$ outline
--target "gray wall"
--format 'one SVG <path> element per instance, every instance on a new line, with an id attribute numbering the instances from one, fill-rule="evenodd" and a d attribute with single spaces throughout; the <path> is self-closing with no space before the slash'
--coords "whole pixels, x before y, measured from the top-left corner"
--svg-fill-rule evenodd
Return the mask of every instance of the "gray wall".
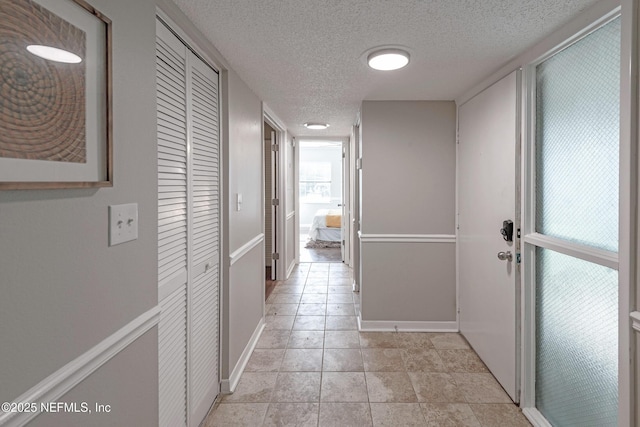
<path id="1" fill-rule="evenodd" d="M 362 214 L 361 230 L 364 237 L 361 249 L 362 280 L 361 289 L 362 306 L 361 317 L 363 321 L 381 321 L 432 322 L 455 321 L 455 243 L 410 243 L 400 240 L 407 235 L 454 235 L 455 189 L 455 141 L 456 111 L 454 102 L 438 101 L 364 101 L 361 112 L 362 146 Z M 383 235 L 389 240 L 385 242 L 367 242 L 367 236 Z"/>
<path id="2" fill-rule="evenodd" d="M 285 164 L 283 168 L 285 175 L 286 191 L 285 204 L 286 238 L 285 263 L 284 268 L 289 269 L 295 263 L 296 251 L 296 232 L 295 227 L 297 214 L 296 209 L 295 178 L 295 171 L 294 167 L 295 157 L 295 150 L 300 149 L 293 146 L 293 138 L 288 132 L 286 136 L 285 159 Z"/>
<path id="3" fill-rule="evenodd" d="M 261 101 L 241 79 L 232 70 L 227 73 L 228 87 L 228 169 L 229 174 L 227 198 L 227 213 L 229 221 L 229 237 L 228 254 L 232 254 L 261 233 L 263 229 L 263 155 L 262 128 L 263 122 Z M 228 320 L 228 346 L 223 340 L 222 349 L 229 352 L 223 356 L 222 379 L 228 379 L 238 362 L 239 358 L 264 315 L 264 242 L 251 250 L 229 269 L 226 294 L 229 300 L 223 309 Z M 236 211 L 236 193 L 243 193 L 243 204 L 241 211 Z"/>
<path id="4" fill-rule="evenodd" d="M 91 4 L 113 21 L 113 77 L 114 187 L 94 190 L 2 191 L 0 197 L 0 334 L 2 341 L 0 348 L 0 401 L 11 401 L 49 375 L 102 341 L 157 304 L 157 253 L 155 69 L 155 1 L 93 0 Z M 89 377 L 83 386 L 88 396 L 107 401 L 117 394 L 113 404 L 125 402 L 108 418 L 92 418 L 91 425 L 128 425 L 135 419 L 137 425 L 157 425 L 157 335 L 155 328 L 110 363 L 119 369 L 103 368 L 111 373 L 107 384 Z M 139 240 L 112 247 L 108 247 L 108 205 L 134 202 L 139 206 Z M 42 415 L 42 423 L 49 426 L 70 424 L 60 418 Z M 125 363 L 132 354 L 136 354 L 134 363 Z M 121 388 L 116 393 L 106 385 Z M 125 387 L 133 381 L 137 387 Z"/>

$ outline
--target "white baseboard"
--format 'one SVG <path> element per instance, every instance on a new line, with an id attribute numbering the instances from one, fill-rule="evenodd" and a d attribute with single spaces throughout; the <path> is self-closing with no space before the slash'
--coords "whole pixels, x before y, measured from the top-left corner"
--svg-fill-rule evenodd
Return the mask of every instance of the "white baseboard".
<path id="1" fill-rule="evenodd" d="M 138 317 L 110 336 L 77 358 L 67 364 L 15 399 L 14 403 L 23 402 L 36 403 L 40 408 L 40 403 L 55 402 L 93 373 L 133 342 L 158 324 L 160 317 L 160 306 L 156 306 Z M 0 426 L 22 426 L 26 424 L 41 412 L 0 412 Z"/>
<path id="2" fill-rule="evenodd" d="M 229 394 L 233 393 L 248 362 L 266 325 L 263 317 L 262 318 L 245 348 L 232 372 L 229 379 L 223 379 L 221 382 L 221 393 L 225 394 Z"/>
<path id="3" fill-rule="evenodd" d="M 294 258 L 291 263 L 287 269 L 287 271 L 285 279 L 288 279 L 293 271 L 296 265 L 296 261 Z"/>
<path id="4" fill-rule="evenodd" d="M 546 419 L 537 409 L 533 408 L 524 408 L 522 411 L 526 418 L 531 422 L 534 427 L 553 427 Z"/>
<path id="5" fill-rule="evenodd" d="M 357 318 L 359 330 L 363 332 L 386 332 L 388 331 L 395 332 L 458 332 L 458 326 L 456 321 L 370 321 L 362 320 L 360 314 Z"/>

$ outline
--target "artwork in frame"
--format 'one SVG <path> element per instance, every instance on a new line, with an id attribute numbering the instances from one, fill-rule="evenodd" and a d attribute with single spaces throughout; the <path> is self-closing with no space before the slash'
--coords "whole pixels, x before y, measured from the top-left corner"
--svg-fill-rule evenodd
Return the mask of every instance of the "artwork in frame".
<path id="1" fill-rule="evenodd" d="M 83 0 L 0 0 L 0 190 L 104 187 L 112 185 L 113 174 L 112 155 L 111 57 L 111 21 Z"/>

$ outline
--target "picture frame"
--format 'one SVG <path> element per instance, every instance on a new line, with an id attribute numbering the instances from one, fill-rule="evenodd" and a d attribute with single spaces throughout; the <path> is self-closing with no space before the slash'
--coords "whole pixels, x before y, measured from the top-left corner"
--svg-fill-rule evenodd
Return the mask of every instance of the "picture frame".
<path id="1" fill-rule="evenodd" d="M 113 185 L 111 20 L 83 0 L 13 0 L 0 3 L 0 190 L 87 188 L 109 187 Z"/>

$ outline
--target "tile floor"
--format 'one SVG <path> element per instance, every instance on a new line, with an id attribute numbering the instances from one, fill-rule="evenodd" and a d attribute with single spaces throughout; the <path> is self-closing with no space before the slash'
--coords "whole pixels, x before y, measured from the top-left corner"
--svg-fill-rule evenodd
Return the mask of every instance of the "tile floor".
<path id="1" fill-rule="evenodd" d="M 279 283 L 267 301 L 266 327 L 233 394 L 221 397 L 204 423 L 204 427 L 231 426 L 438 426 L 517 427 L 530 425 L 463 338 L 459 334 L 445 333 L 357 332 L 356 309 L 348 270 L 342 263 L 307 263 L 299 265 L 288 281 Z"/>

